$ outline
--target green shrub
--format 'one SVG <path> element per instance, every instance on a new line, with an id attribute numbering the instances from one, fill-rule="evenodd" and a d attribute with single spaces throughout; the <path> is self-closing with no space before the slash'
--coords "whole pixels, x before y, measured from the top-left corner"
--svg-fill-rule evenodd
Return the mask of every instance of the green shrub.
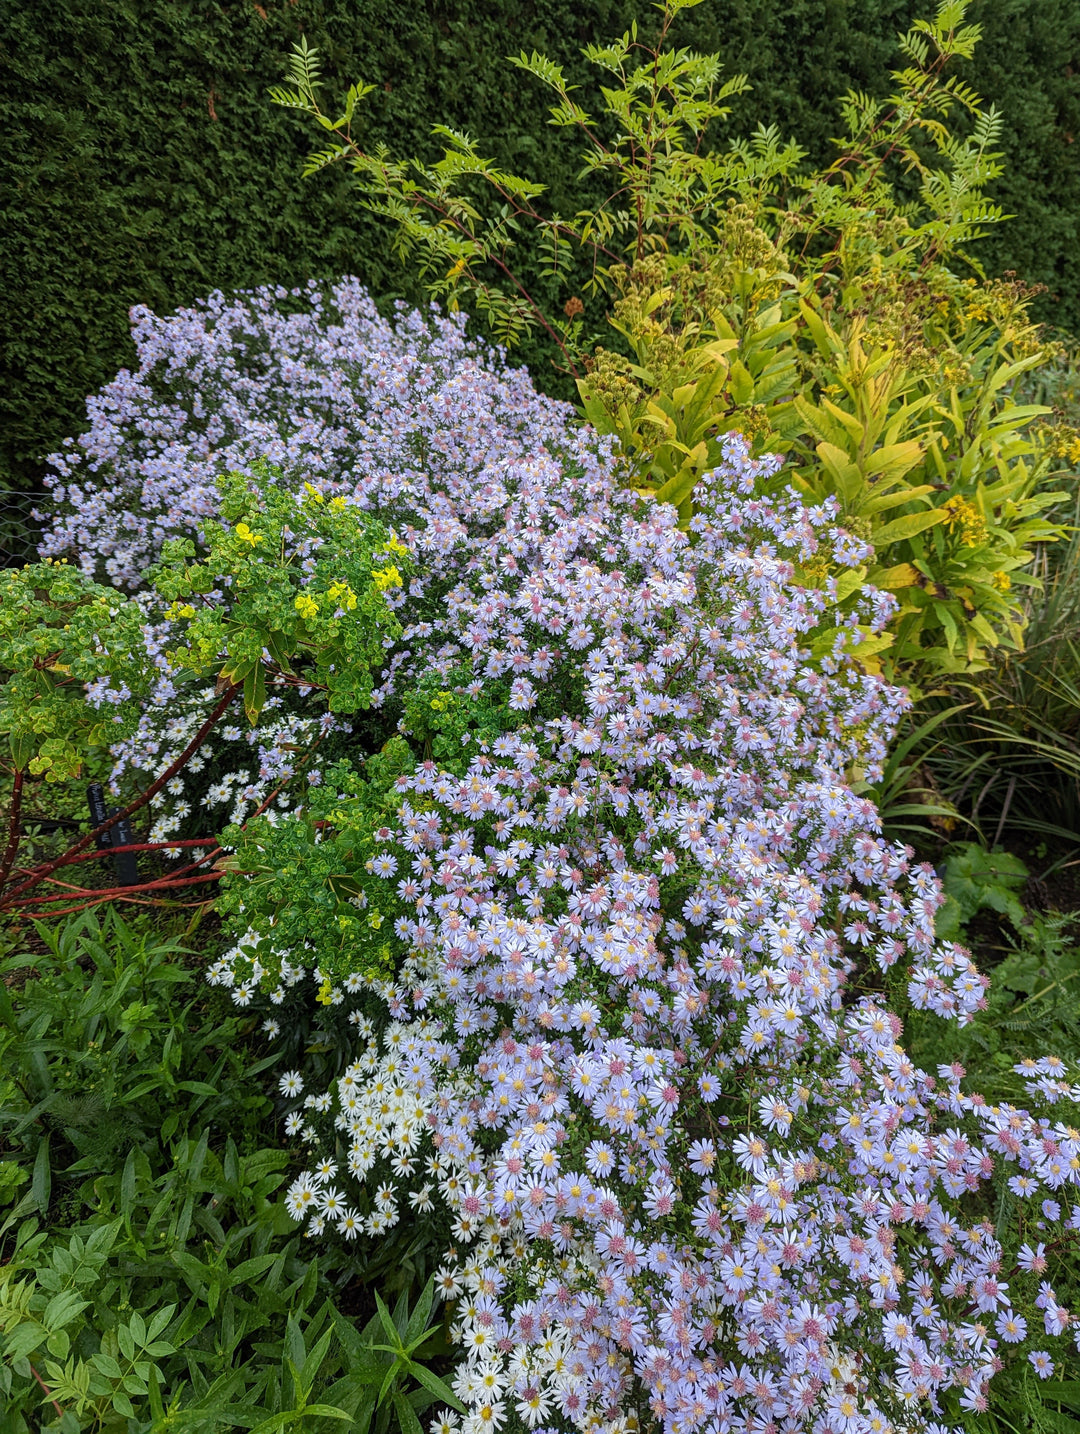
<path id="1" fill-rule="evenodd" d="M 742 75 L 721 82 L 719 57 L 666 47 L 668 29 L 686 2 L 668 0 L 657 44 L 639 40 L 636 26 L 610 45 L 586 47 L 585 56 L 607 76 L 596 116 L 587 110 L 557 63 L 534 53 L 513 62 L 553 92 L 552 125 L 584 134 L 583 173 L 605 186 L 599 201 L 583 186 L 571 219 L 542 208 L 544 188 L 486 160 L 470 137 L 439 125 L 445 153 L 436 164 L 401 159 L 354 136 L 354 121 L 369 87 L 353 86 L 339 118 L 321 110 L 317 55 L 300 46 L 276 103 L 311 113 L 331 141 L 309 159 L 308 173 L 345 160 L 357 176 L 366 207 L 394 225 L 399 252 L 418 265 L 435 297 L 482 312 L 504 342 L 543 329 L 577 379 L 587 415 L 601 430 L 619 435 L 638 484 L 691 519 L 696 478 L 719 464 L 724 433 L 739 428 L 762 450 L 790 452 L 782 482 L 793 480 L 810 500 L 836 499 L 842 524 L 874 545 L 874 560 L 849 578 L 853 595 L 865 580 L 896 593 L 900 609 L 889 634 L 870 642 L 860 633 L 859 656 L 918 687 L 984 669 L 994 646 L 1020 647 L 1023 606 L 1019 591 L 1037 544 L 1061 535 L 1045 513 L 1067 495 L 1052 488 L 1056 468 L 1078 445 L 1073 429 L 1033 422 L 1051 410 L 1013 400 L 1017 382 L 1058 352 L 1039 339 L 1021 286 L 956 278 L 969 246 L 1003 216 L 984 191 L 1002 170 L 995 147 L 1001 120 L 945 65 L 970 59 L 980 35 L 961 0 L 945 0 L 933 21 L 918 21 L 900 43 L 907 63 L 887 100 L 851 93 L 844 102 L 845 135 L 834 163 L 807 173 L 801 151 L 768 129 L 725 150 L 708 150 L 705 135 L 746 86 Z M 517 253 L 524 233 L 538 244 L 554 274 L 584 255 L 630 357 L 600 347 L 589 355 L 581 301 L 556 314 L 527 288 Z M 815 586 L 835 576 L 824 571 L 804 575 Z"/>

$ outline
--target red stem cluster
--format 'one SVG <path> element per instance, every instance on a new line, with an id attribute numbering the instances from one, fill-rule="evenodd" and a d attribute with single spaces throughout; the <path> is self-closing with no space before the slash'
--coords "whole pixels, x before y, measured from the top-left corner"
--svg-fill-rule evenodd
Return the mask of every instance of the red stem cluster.
<path id="1" fill-rule="evenodd" d="M 190 760 L 231 705 L 243 684 L 231 684 L 219 702 L 182 753 L 140 796 L 88 833 L 59 857 L 31 869 L 17 869 L 25 878 L 5 893 L 2 888 L 17 854 L 23 773 L 16 770 L 8 842 L 0 878 L 0 913 L 35 916 L 66 916 L 116 899 L 136 904 L 156 904 L 172 893 L 221 879 L 221 867 L 206 868 L 225 853 L 215 837 L 172 839 L 161 842 L 135 842 L 87 851 L 89 844 L 124 818 L 145 806 Z M 80 886 L 60 880 L 54 873 L 69 867 L 123 853 L 170 851 L 182 848 L 209 848 L 193 861 L 161 876 L 124 887 L 96 888 Z M 284 788 L 284 780 L 267 795 L 246 821 L 262 814 Z M 34 889 L 44 883 L 63 889 L 49 894 L 36 893 Z M 321 735 L 315 741 L 299 766 L 307 762 L 322 741 Z"/>
<path id="2" fill-rule="evenodd" d="M 214 837 L 176 839 L 160 842 L 135 842 L 89 850 L 90 845 L 122 820 L 145 807 L 162 788 L 185 767 L 232 704 L 243 684 L 230 684 L 209 716 L 179 756 L 134 800 L 78 840 L 61 855 L 30 869 L 16 868 L 19 879 L 5 891 L 17 855 L 25 775 L 22 769 L 15 770 L 9 815 L 7 840 L 0 866 L 0 913 L 23 916 L 65 916 L 114 899 L 150 905 L 175 892 L 220 879 L 221 869 L 204 869 L 224 853 Z M 122 887 L 96 888 L 67 883 L 55 875 L 63 869 L 123 853 L 151 852 L 196 847 L 210 848 L 194 861 L 162 876 Z M 281 790 L 279 785 L 252 814 L 259 815 Z M 63 889 L 45 894 L 36 889 L 43 884 Z"/>

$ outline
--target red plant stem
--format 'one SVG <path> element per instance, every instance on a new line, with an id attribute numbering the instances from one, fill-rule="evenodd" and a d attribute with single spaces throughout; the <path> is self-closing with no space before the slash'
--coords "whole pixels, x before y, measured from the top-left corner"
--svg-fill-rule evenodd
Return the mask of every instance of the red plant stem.
<path id="1" fill-rule="evenodd" d="M 19 830 L 24 779 L 24 770 L 20 767 L 15 770 L 9 818 L 8 839 L 0 867 L 0 889 L 6 881 L 15 859 L 19 844 Z"/>
<path id="2" fill-rule="evenodd" d="M 19 898 L 13 905 L 26 911 L 81 897 L 87 897 L 86 906 L 116 899 L 127 900 L 133 893 L 142 895 L 158 891 L 163 892 L 220 879 L 221 872 L 213 871 L 179 879 L 165 876 L 154 881 L 120 888 L 87 888 L 69 887 L 64 891 L 47 895 L 30 895 Z M 47 911 L 46 915 L 65 914 L 65 912 Z M 82 906 L 73 909 L 82 910 Z"/>
<path id="3" fill-rule="evenodd" d="M 216 844 L 216 838 L 209 836 L 201 838 L 181 839 L 156 842 L 132 843 L 120 846 L 103 848 L 90 852 L 84 852 L 64 860 L 62 864 L 66 866 L 110 857 L 117 854 L 169 850 L 182 847 L 203 847 Z M 50 880 L 47 876 L 40 880 Z"/>
<path id="4" fill-rule="evenodd" d="M 114 893 L 107 891 L 101 891 L 96 900 L 88 900 L 77 905 L 62 909 L 52 908 L 46 912 L 40 913 L 41 919 L 62 918 L 69 915 L 78 914 L 114 899 Z M 144 899 L 133 896 L 123 896 L 118 899 L 130 904 L 140 905 L 150 908 L 160 908 L 167 905 L 169 909 L 204 909 L 209 902 L 203 901 L 187 903 L 175 902 L 167 902 L 163 899 Z M 26 913 L 36 920 L 35 912 Z"/>
<path id="5" fill-rule="evenodd" d="M 292 773 L 281 781 L 278 785 L 241 824 L 243 828 L 256 817 L 262 814 L 270 804 L 284 789 L 290 781 L 302 771 L 324 739 L 325 733 L 320 733 Z M 178 868 L 170 875 L 174 877 L 181 876 L 223 853 L 223 848 L 218 845 L 216 839 L 211 838 L 212 848 L 201 857 L 184 867 Z M 181 846 L 185 842 L 165 843 L 166 846 Z M 198 842 L 190 843 L 196 845 L 203 844 Z"/>
<path id="6" fill-rule="evenodd" d="M 31 1372 L 52 1404 L 59 1417 L 63 1418 L 65 1411 L 53 1396 L 53 1392 L 45 1382 L 33 1364 L 28 1361 Z"/>
<path id="7" fill-rule="evenodd" d="M 82 905 L 59 911 L 49 911 L 47 915 L 67 915 L 110 900 L 138 900 L 131 893 L 167 892 L 177 888 L 220 879 L 221 871 L 207 872 L 192 876 L 185 875 L 223 851 L 213 837 L 162 843 L 145 843 L 104 849 L 74 857 L 71 862 L 91 860 L 121 852 L 170 849 L 174 847 L 211 845 L 211 849 L 196 861 L 154 880 L 127 887 L 102 889 L 82 888 L 47 877 L 39 878 L 64 887 L 64 891 L 47 896 L 29 896 L 18 899 L 13 904 L 19 907 L 33 907 L 83 897 L 89 898 Z M 286 784 L 282 782 L 247 819 L 259 815 Z"/>
<path id="8" fill-rule="evenodd" d="M 147 804 L 187 762 L 203 743 L 242 687 L 241 683 L 233 683 L 183 752 L 141 795 L 89 833 L 61 856 L 37 869 L 35 875 L 15 887 L 5 896 L 0 898 L 0 910 L 12 904 L 25 892 L 65 865 L 71 864 L 89 844 L 116 824 Z"/>
<path id="9" fill-rule="evenodd" d="M 146 882 L 140 882 L 138 888 L 85 888 L 71 882 L 65 882 L 54 876 L 43 878 L 45 883 L 59 887 L 67 896 L 80 896 L 100 893 L 105 899 L 112 899 L 118 890 L 127 890 L 156 888 L 193 869 L 198 863 L 193 863 L 188 866 Z M 32 895 L 18 899 L 15 906 L 24 906 L 50 899 L 59 899 L 54 895 L 50 898 Z M 111 854 L 107 849 L 103 854 L 107 856 Z"/>
<path id="10" fill-rule="evenodd" d="M 157 905 L 157 900 L 143 901 L 139 897 L 155 892 L 166 893 L 184 887 L 220 879 L 221 871 L 195 873 L 199 867 L 221 855 L 223 850 L 213 837 L 170 840 L 158 843 L 134 843 L 87 852 L 81 850 L 97 833 L 93 832 L 47 868 L 32 870 L 21 868 L 30 879 L 14 890 L 0 906 L 8 905 L 23 909 L 20 914 L 31 915 L 36 907 L 42 916 L 66 916 L 112 900 L 121 900 L 136 904 Z M 210 849 L 194 861 L 154 880 L 123 888 L 83 888 L 54 878 L 50 873 L 60 868 L 125 852 L 156 851 L 209 845 Z M 321 743 L 325 734 L 320 733 L 294 771 L 267 795 L 243 825 L 263 812 L 298 772 L 302 771 Z M 158 789 L 192 753 L 224 710 L 220 704 L 192 745 L 156 783 Z M 49 895 L 19 896 L 20 892 L 43 882 L 63 887 L 63 891 Z M 155 792 L 151 789 L 128 808 L 129 812 L 144 804 Z M 77 905 L 60 909 L 53 903 L 86 898 Z M 96 830 L 100 831 L 121 819 L 124 813 L 120 813 Z"/>

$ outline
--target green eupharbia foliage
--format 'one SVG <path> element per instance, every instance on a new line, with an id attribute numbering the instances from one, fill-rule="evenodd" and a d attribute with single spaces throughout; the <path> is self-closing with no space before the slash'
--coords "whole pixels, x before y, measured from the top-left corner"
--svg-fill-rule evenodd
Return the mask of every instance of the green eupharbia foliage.
<path id="1" fill-rule="evenodd" d="M 440 770 L 463 776 L 481 741 L 490 742 L 515 725 L 515 714 L 489 688 L 474 696 L 455 679 L 466 674 L 454 671 L 440 679 L 423 679 L 404 696 L 401 730 L 409 736 L 395 735 L 365 761 L 361 774 L 348 760 L 332 764 L 322 772 L 320 784 L 309 789 L 301 810 L 252 818 L 241 827 L 227 827 L 221 839 L 233 852 L 221 863 L 224 873 L 218 907 L 242 953 L 235 966 L 241 986 L 274 988 L 281 979 L 282 955 L 302 950 L 325 977 L 324 1002 L 333 983 L 354 972 L 372 978 L 391 977 L 405 950 L 394 932 L 394 921 L 408 910 L 406 903 L 388 902 L 385 872 L 374 865 L 386 859 L 378 832 L 390 825 L 399 804 L 395 781 L 421 760 L 434 761 Z"/>
<path id="2" fill-rule="evenodd" d="M 289 1156 L 279 1145 L 264 1145 L 274 1108 L 256 1077 L 282 1055 L 256 1061 L 244 1040 L 252 1023 L 208 992 L 183 945 L 111 916 L 103 923 L 88 915 L 39 932 L 44 954 L 13 954 L 2 963 L 0 990 L 0 1391 L 5 1431 L 59 1434 L 179 1427 L 206 1434 L 233 1427 L 263 1431 L 338 1427 L 386 1429 L 388 1410 L 406 1427 L 433 1400 L 454 1404 L 453 1392 L 421 1361 L 446 1349 L 441 1327 L 430 1328 L 431 1282 L 411 1311 L 404 1291 L 391 1318 L 382 1305 L 363 1331 L 337 1309 L 320 1262 L 305 1256 L 301 1239 L 278 1198 Z"/>
<path id="3" fill-rule="evenodd" d="M 1016 283 L 958 280 L 953 268 L 1002 213 L 985 190 L 1001 174 L 1000 119 L 947 64 L 969 62 L 982 32 L 966 22 L 964 0 L 945 0 L 932 21 L 918 20 L 900 42 L 905 62 L 887 99 L 852 92 L 842 106 L 846 131 L 834 163 L 806 173 L 804 151 L 764 129 L 722 151 L 707 148 L 706 133 L 745 89 L 745 76 L 721 80 L 719 56 L 666 47 L 668 28 L 686 4 L 666 3 L 656 45 L 639 40 L 637 24 L 608 46 L 588 45 L 584 55 L 605 77 L 593 114 L 557 63 L 534 52 L 511 61 L 555 95 L 550 124 L 584 138 L 582 180 L 599 181 L 604 195 L 566 219 L 543 208 L 544 189 L 484 157 L 470 136 L 440 124 L 443 157 L 433 165 L 393 157 L 385 145 L 366 148 L 353 134 L 354 114 L 368 87 L 352 86 L 340 117 L 319 106 L 317 56 L 299 48 L 275 103 L 311 113 L 331 142 L 309 160 L 309 173 L 343 159 L 352 167 L 369 211 L 392 223 L 401 255 L 416 262 L 434 297 L 485 313 L 499 338 L 509 343 L 542 329 L 577 379 L 587 418 L 620 439 L 638 486 L 692 518 L 694 484 L 720 457 L 724 432 L 739 429 L 759 446 L 791 455 L 783 476 L 812 501 L 837 500 L 840 523 L 875 547 L 859 578 L 896 593 L 900 609 L 887 634 L 860 647 L 860 661 L 921 687 L 986 668 L 992 648 L 1022 645 L 1022 586 L 1037 545 L 1061 537 L 1047 513 L 1066 496 L 1051 481 L 1062 459 L 1080 458 L 1080 438 L 1069 426 L 1045 422 L 1049 407 L 1014 401 L 1018 381 L 1055 356 L 1028 317 L 1029 295 Z M 546 255 L 551 275 L 586 257 L 591 271 L 585 290 L 606 296 L 625 352 L 586 348 L 582 300 L 551 312 L 517 275 L 523 235 Z M 815 586 L 833 575 L 806 571 Z"/>
<path id="4" fill-rule="evenodd" d="M 401 632 L 383 595 L 401 585 L 408 551 L 392 534 L 338 497 L 329 499 L 309 483 L 301 502 L 275 483 L 272 471 L 263 465 L 253 479 L 233 474 L 220 481 L 222 524 L 211 520 L 203 526 L 206 556 L 192 563 L 196 548 L 192 539 L 167 540 L 152 581 L 155 594 L 169 602 L 165 617 L 182 623 L 183 641 L 169 653 L 177 668 L 203 674 L 212 670 L 221 684 L 243 684 L 246 714 L 254 724 L 266 700 L 266 652 L 282 675 L 300 685 L 321 687 L 332 712 L 351 713 L 369 704 L 373 671 L 383 659 L 383 638 Z"/>
<path id="5" fill-rule="evenodd" d="M 303 950 L 325 976 L 327 994 L 331 983 L 354 971 L 371 977 L 392 976 L 403 950 L 394 930 L 394 920 L 406 910 L 405 904 L 387 903 L 387 882 L 373 867 L 383 848 L 377 833 L 391 821 L 400 801 L 395 792 L 396 777 L 413 768 L 414 759 L 404 738 L 394 737 L 366 762 L 362 778 L 348 762 L 335 763 L 324 771 L 321 785 L 310 789 L 301 811 L 252 818 L 242 827 L 228 827 L 221 838 L 233 851 L 225 860 L 218 909 L 243 952 L 236 968 L 241 993 L 249 981 L 253 989 L 266 981 L 273 987 L 281 980 L 282 957 Z"/>
<path id="6" fill-rule="evenodd" d="M 283 693 L 313 708 L 310 740 L 295 770 L 301 770 L 327 731 L 320 718 L 370 708 L 374 675 L 384 659 L 385 643 L 400 634 L 392 599 L 412 568 L 408 552 L 391 531 L 338 496 L 329 499 L 312 485 L 298 498 L 279 485 L 274 469 L 262 464 L 246 477 L 235 473 L 220 479 L 221 518 L 205 522 L 203 556 L 189 538 L 166 542 L 145 594 L 136 600 L 100 586 L 76 568 L 50 561 L 0 573 L 0 735 L 5 735 L 15 776 L 0 849 L 0 909 L 40 915 L 59 898 L 55 887 L 43 887 L 60 865 L 76 876 L 83 861 L 94 859 L 89 836 L 31 868 L 18 864 L 20 850 L 39 849 L 34 820 L 23 809 L 35 778 L 45 777 L 81 816 L 86 796 L 71 789 L 85 767 L 107 779 L 110 752 L 134 731 L 159 682 L 203 704 L 204 719 L 152 780 L 145 779 L 124 809 L 128 816 L 147 806 L 174 775 L 206 765 L 202 745 L 240 699 L 253 726 L 266 708 L 280 706 Z M 93 889 L 67 883 L 67 903 L 101 900 Z M 213 881 L 216 871 L 180 871 L 180 883 Z M 164 659 L 152 654 L 163 639 Z M 149 884 L 168 884 L 168 874 Z"/>
<path id="7" fill-rule="evenodd" d="M 222 514 L 227 525 L 206 523 L 207 556 L 196 563 L 191 540 L 168 541 L 152 585 L 177 638 L 169 655 L 176 678 L 214 676 L 222 685 L 243 684 L 246 714 L 255 723 L 266 697 L 267 654 L 287 680 L 324 690 L 331 712 L 353 712 L 369 702 L 373 668 L 382 660 L 382 638 L 399 630 L 384 594 L 401 585 L 407 550 L 389 532 L 337 498 L 327 502 L 313 487 L 301 504 L 275 485 L 273 472 L 264 468 L 252 479 L 234 475 L 222 480 Z M 143 630 L 149 614 L 138 601 L 97 583 L 64 561 L 48 561 L 0 572 L 0 735 L 5 735 L 14 767 L 55 782 L 78 776 L 89 749 L 114 744 L 134 729 L 159 673 L 148 652 Z M 296 551 L 306 540 L 314 555 L 305 563 Z"/>
<path id="8" fill-rule="evenodd" d="M 13 766 L 55 783 L 78 775 L 87 748 L 117 741 L 133 729 L 156 676 L 141 630 L 146 619 L 138 603 L 112 589 L 95 583 L 65 562 L 45 562 L 0 572 L 0 736 L 5 736 Z M 100 695 L 89 694 L 88 684 L 96 684 Z"/>
<path id="9" fill-rule="evenodd" d="M 404 694 L 401 730 L 409 735 L 424 761 L 434 760 L 440 769 L 464 777 L 478 742 L 490 743 L 525 720 L 525 714 L 516 714 L 508 705 L 509 682 L 475 683 L 470 669 L 452 669 L 442 680 L 426 674 Z M 542 715 L 547 716 L 546 704 L 541 700 L 539 707 Z"/>

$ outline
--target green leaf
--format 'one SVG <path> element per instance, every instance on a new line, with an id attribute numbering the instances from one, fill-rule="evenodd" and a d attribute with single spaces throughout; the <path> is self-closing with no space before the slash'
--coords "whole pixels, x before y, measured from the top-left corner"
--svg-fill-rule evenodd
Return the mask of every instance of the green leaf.
<path id="1" fill-rule="evenodd" d="M 134 1208 L 136 1193 L 136 1152 L 134 1148 L 129 1152 L 125 1162 L 121 1178 L 120 1191 L 120 1210 L 125 1217 L 129 1217 Z"/>
<path id="2" fill-rule="evenodd" d="M 47 1331 L 33 1319 L 18 1325 L 6 1336 L 3 1347 L 4 1359 L 11 1363 L 28 1356 L 44 1343 L 47 1337 Z"/>
<path id="3" fill-rule="evenodd" d="M 151 1417 L 155 1426 L 159 1425 L 163 1421 L 165 1413 L 160 1390 L 160 1378 L 156 1365 L 152 1365 L 148 1382 L 148 1395 Z"/>
<path id="4" fill-rule="evenodd" d="M 443 1380 L 424 1365 L 414 1362 L 410 1362 L 410 1373 L 423 1387 L 442 1400 L 449 1406 L 462 1413 L 466 1412 L 465 1408 L 457 1399 L 451 1387 Z"/>
<path id="5" fill-rule="evenodd" d="M 229 1282 L 231 1287 L 251 1281 L 270 1268 L 280 1258 L 274 1252 L 250 1258 L 232 1267 L 229 1271 Z"/>
<path id="6" fill-rule="evenodd" d="M 677 507 L 693 492 L 699 473 L 693 466 L 686 466 L 681 468 L 655 492 L 655 501 L 669 503 Z"/>
<path id="7" fill-rule="evenodd" d="M 135 1357 L 135 1340 L 128 1324 L 119 1324 L 116 1329 L 116 1335 L 121 1354 L 127 1361 L 133 1361 Z"/>
<path id="8" fill-rule="evenodd" d="M 872 569 L 866 580 L 873 585 L 887 591 L 894 591 L 917 584 L 920 573 L 909 563 L 902 563 L 886 569 Z"/>
<path id="9" fill-rule="evenodd" d="M 921 461 L 923 454 L 922 444 L 910 439 L 909 441 L 886 446 L 876 450 L 865 460 L 864 471 L 867 477 L 873 480 L 891 482 L 902 477 Z"/>
<path id="10" fill-rule="evenodd" d="M 58 1292 L 49 1301 L 42 1316 L 42 1323 L 51 1330 L 63 1327 L 90 1305 L 89 1301 L 81 1299 L 75 1291 L 69 1289 Z"/>
<path id="11" fill-rule="evenodd" d="M 434 1297 L 434 1280 L 429 1280 L 425 1286 L 409 1318 L 403 1337 L 403 1342 L 409 1347 L 425 1327 L 432 1308 Z"/>
<path id="12" fill-rule="evenodd" d="M 312 1389 L 316 1376 L 326 1357 L 334 1331 L 332 1327 L 327 1329 L 307 1356 L 299 1372 L 300 1385 L 306 1395 Z"/>
<path id="13" fill-rule="evenodd" d="M 402 1364 L 396 1358 L 387 1368 L 379 1388 L 377 1400 L 377 1405 L 381 1408 L 388 1392 L 395 1391 L 395 1385 L 402 1371 Z"/>
<path id="14" fill-rule="evenodd" d="M 908 539 L 944 521 L 947 515 L 942 509 L 933 508 L 922 512 L 905 516 L 894 520 L 873 531 L 871 540 L 878 549 L 883 548 L 893 543 Z"/>
<path id="15" fill-rule="evenodd" d="M 754 397 L 754 379 L 743 363 L 736 358 L 730 365 L 730 390 L 733 401 L 740 407 L 747 407 L 752 404 Z"/>
<path id="16" fill-rule="evenodd" d="M 256 725 L 266 698 L 266 684 L 265 667 L 259 661 L 244 679 L 243 698 L 245 712 L 252 726 Z"/>
<path id="17" fill-rule="evenodd" d="M 37 749 L 37 741 L 33 733 L 21 731 L 9 733 L 9 745 L 12 761 L 16 770 L 26 770 Z"/>
<path id="18" fill-rule="evenodd" d="M 826 471 L 832 479 L 836 492 L 847 509 L 857 508 L 857 500 L 863 484 L 863 478 L 856 464 L 852 462 L 847 452 L 826 440 L 817 445 L 816 452 Z"/>
<path id="19" fill-rule="evenodd" d="M 867 581 L 867 575 L 865 567 L 842 571 L 836 578 L 836 603 L 841 603 L 853 593 L 860 590 Z"/>
<path id="20" fill-rule="evenodd" d="M 34 1164 L 31 1187 L 32 1198 L 39 1212 L 43 1217 L 47 1215 L 50 1201 L 51 1189 L 50 1136 L 45 1135 L 39 1144 Z"/>
<path id="21" fill-rule="evenodd" d="M 377 1308 L 377 1316 L 394 1351 L 402 1350 L 401 1336 L 388 1310 L 379 1293 L 375 1290 L 375 1296 Z"/>
<path id="22" fill-rule="evenodd" d="M 392 1397 L 393 1408 L 398 1417 L 400 1434 L 425 1434 L 416 1412 L 400 1390 L 394 1389 Z"/>
<path id="23" fill-rule="evenodd" d="M 135 1417 L 135 1410 L 131 1400 L 127 1394 L 119 1390 L 114 1390 L 112 1394 L 112 1403 L 117 1412 L 126 1418 L 131 1419 Z"/>
<path id="24" fill-rule="evenodd" d="M 274 660 L 284 673 L 289 673 L 293 670 L 290 663 L 290 655 L 285 640 L 285 634 L 279 631 L 271 630 L 266 635 L 266 646 Z"/>

